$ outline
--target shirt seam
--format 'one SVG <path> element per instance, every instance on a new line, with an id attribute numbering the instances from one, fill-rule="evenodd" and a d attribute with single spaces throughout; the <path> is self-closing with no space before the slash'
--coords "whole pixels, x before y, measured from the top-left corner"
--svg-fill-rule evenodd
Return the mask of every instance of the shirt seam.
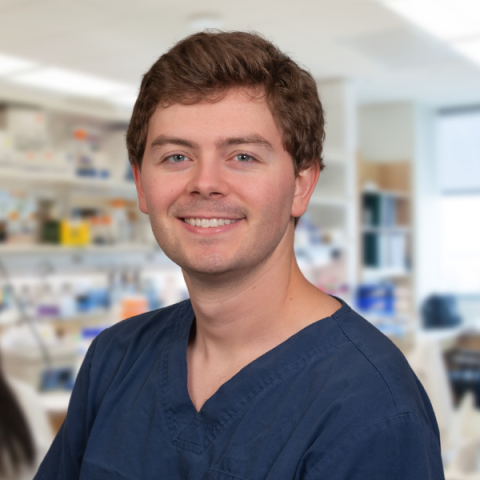
<path id="1" fill-rule="evenodd" d="M 316 356 L 329 350 L 337 348 L 346 343 L 344 340 L 343 342 L 335 343 L 312 350 L 300 358 L 283 368 L 283 369 L 272 374 L 257 385 L 257 387 L 241 400 L 229 411 L 225 412 L 224 417 L 218 420 L 212 433 L 206 435 L 206 440 L 203 448 L 206 448 L 207 445 L 212 442 L 222 429 L 251 401 L 264 390 L 272 385 L 276 382 L 281 380 L 284 376 L 294 371 L 313 359 Z"/>
<path id="2" fill-rule="evenodd" d="M 420 416 L 413 412 L 405 412 L 392 416 L 390 416 L 380 421 L 370 424 L 359 430 L 354 432 L 325 454 L 307 473 L 304 480 L 308 480 L 311 473 L 318 469 L 321 463 L 323 462 L 337 450 L 346 443 L 356 436 L 369 429 L 380 425 L 388 421 L 403 417 L 414 417 L 419 420 L 419 423 L 426 427 L 428 432 L 434 436 L 438 443 L 438 438 L 435 434 L 431 429 L 429 425 L 422 420 Z"/>
<path id="3" fill-rule="evenodd" d="M 345 311 L 342 313 L 339 312 L 343 309 L 342 308 L 333 313 L 330 317 L 331 318 L 336 321 L 338 319 L 342 318 L 347 315 L 353 312 L 352 311 L 351 307 L 348 304 L 344 303 L 343 302 L 342 307 L 345 307 Z"/>
<path id="4" fill-rule="evenodd" d="M 170 432 L 172 443 L 179 442 L 183 441 L 177 439 L 178 433 L 176 423 L 168 406 L 167 396 L 168 397 L 167 391 L 168 377 L 169 355 L 174 342 L 173 339 L 176 339 L 180 328 L 181 321 L 173 322 L 172 320 L 171 324 L 172 332 L 170 336 L 171 341 L 168 349 L 165 353 L 162 361 L 161 386 L 162 384 L 161 405 L 165 416 L 166 416 L 168 428 Z M 182 320 L 186 312 L 189 301 L 185 301 L 178 315 Z"/>
<path id="5" fill-rule="evenodd" d="M 282 369 L 271 374 L 261 382 L 247 395 L 213 424 L 214 426 L 210 432 L 205 434 L 205 440 L 202 445 L 197 446 L 202 450 L 194 453 L 199 453 L 203 452 L 222 430 L 244 407 L 262 392 L 269 387 L 279 381 L 285 376 L 301 367 L 310 361 L 316 356 L 333 349 L 338 348 L 348 343 L 345 339 L 340 342 L 322 346 L 311 350 L 303 356 L 286 366 Z M 178 439 L 175 435 L 171 441 L 178 447 L 183 448 L 179 443 L 190 446 L 197 445 Z M 175 426 L 175 422 L 171 416 L 171 412 L 167 409 L 164 410 L 170 422 Z M 175 434 L 177 433 L 174 426 Z M 186 449 L 191 450 L 191 448 Z"/>
<path id="6" fill-rule="evenodd" d="M 399 412 L 399 408 L 394 394 L 388 382 L 385 377 L 375 364 L 357 344 L 346 332 L 340 323 L 335 319 L 334 319 L 339 327 L 342 331 L 345 336 L 355 347 L 365 358 L 374 368 L 382 378 L 390 393 L 398 415 Z"/>
<path id="7" fill-rule="evenodd" d="M 168 423 L 171 436 L 171 442 L 178 447 L 196 450 L 198 448 L 204 451 L 208 446 L 228 423 L 251 401 L 264 390 L 291 372 L 305 364 L 316 356 L 331 349 L 337 348 L 349 342 L 343 338 L 341 341 L 318 347 L 311 350 L 282 369 L 271 374 L 258 383 L 256 387 L 214 423 L 209 423 L 212 427 L 210 431 L 205 432 L 205 439 L 202 445 L 195 444 L 178 439 L 178 434 L 175 421 L 169 408 L 166 399 L 169 356 L 173 343 L 165 354 L 162 367 L 162 396 L 161 404 Z M 176 338 L 182 322 L 174 322 L 174 331 L 171 338 Z M 187 311 L 188 302 L 186 300 L 179 313 L 179 317 L 183 317 Z"/>
<path id="8" fill-rule="evenodd" d="M 226 472 L 223 471 L 212 467 L 209 471 L 208 477 L 210 477 L 210 472 L 215 472 L 220 473 L 224 475 L 227 475 L 233 478 L 240 480 L 246 480 L 242 477 L 239 477 L 236 475 Z"/>

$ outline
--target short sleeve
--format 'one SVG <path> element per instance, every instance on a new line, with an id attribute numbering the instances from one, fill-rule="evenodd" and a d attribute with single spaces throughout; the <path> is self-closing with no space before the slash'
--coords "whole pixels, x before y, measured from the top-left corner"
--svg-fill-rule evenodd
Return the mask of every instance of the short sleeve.
<path id="1" fill-rule="evenodd" d="M 444 475 L 439 440 L 424 421 L 414 414 L 401 414 L 372 425 L 352 435 L 318 461 L 316 465 L 306 473 L 304 480 L 319 480 L 328 478 L 330 480 L 419 480 L 444 480 Z"/>
<path id="2" fill-rule="evenodd" d="M 74 480 L 79 478 L 82 461 L 93 419 L 90 412 L 89 397 L 90 376 L 92 361 L 98 336 L 92 343 L 86 355 L 76 379 L 65 420 L 62 425 L 51 446 L 39 468 L 34 480 Z"/>

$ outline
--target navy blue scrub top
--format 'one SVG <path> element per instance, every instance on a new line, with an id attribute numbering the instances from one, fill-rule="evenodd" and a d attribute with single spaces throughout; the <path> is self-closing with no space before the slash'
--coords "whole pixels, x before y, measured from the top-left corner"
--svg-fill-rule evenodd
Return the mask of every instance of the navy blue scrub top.
<path id="1" fill-rule="evenodd" d="M 188 395 L 186 352 L 189 334 L 194 317 L 191 302 L 187 301 L 123 321 L 100 334 L 91 345 L 76 381 L 66 419 L 36 475 L 35 480 L 154 480 L 347 480 L 440 480 L 444 478 L 440 450 L 439 432 L 429 399 L 404 357 L 391 341 L 342 301 L 342 307 L 332 315 L 308 326 L 248 365 L 223 385 L 197 412 Z"/>

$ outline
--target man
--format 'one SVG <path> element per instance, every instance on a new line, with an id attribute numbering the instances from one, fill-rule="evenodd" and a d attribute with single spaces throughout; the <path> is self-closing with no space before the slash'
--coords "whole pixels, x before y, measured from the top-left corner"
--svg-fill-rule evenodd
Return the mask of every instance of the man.
<path id="1" fill-rule="evenodd" d="M 382 334 L 340 300 L 323 293 L 308 282 L 297 267 L 293 247 L 295 221 L 305 212 L 322 167 L 323 113 L 313 78 L 259 35 L 236 33 L 198 33 L 180 42 L 158 60 L 144 78 L 126 139 L 142 212 L 149 214 L 155 236 L 164 253 L 182 267 L 191 300 L 121 322 L 100 335 L 90 347 L 75 386 L 66 420 L 40 470 L 36 479 L 169 479 L 252 480 L 443 479 L 438 429 L 428 398 L 400 352 Z"/>

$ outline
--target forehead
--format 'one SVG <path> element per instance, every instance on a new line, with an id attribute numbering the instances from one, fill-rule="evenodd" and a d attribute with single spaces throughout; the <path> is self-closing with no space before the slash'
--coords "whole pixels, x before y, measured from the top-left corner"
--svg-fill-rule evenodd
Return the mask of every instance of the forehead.
<path id="1" fill-rule="evenodd" d="M 255 133 L 264 136 L 268 136 L 269 141 L 278 146 L 282 145 L 282 137 L 267 103 L 265 96 L 257 91 L 245 89 L 231 89 L 217 101 L 204 100 L 190 105 L 180 104 L 173 104 L 167 107 L 158 107 L 150 119 L 148 136 L 150 142 L 154 136 L 162 134 L 181 134 L 204 140 L 235 135 L 245 135 Z"/>

